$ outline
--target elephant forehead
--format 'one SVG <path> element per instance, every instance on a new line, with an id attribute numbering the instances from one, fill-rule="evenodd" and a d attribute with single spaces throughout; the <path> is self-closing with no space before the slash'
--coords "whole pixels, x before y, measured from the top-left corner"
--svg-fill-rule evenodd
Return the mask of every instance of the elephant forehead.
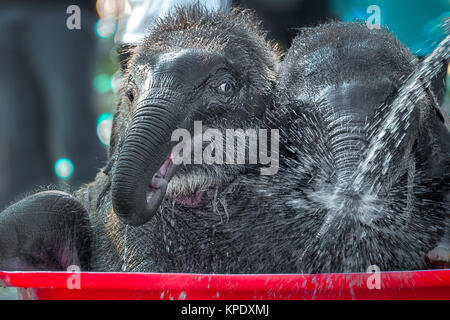
<path id="1" fill-rule="evenodd" d="M 314 92 L 305 92 L 305 90 L 297 90 L 294 100 L 306 102 L 315 106 L 316 111 L 334 112 L 336 117 L 340 111 L 348 111 L 356 112 L 362 115 L 372 116 L 376 110 L 384 104 L 392 93 L 396 90 L 394 85 L 388 77 L 382 77 L 384 78 L 368 79 L 364 81 L 345 81 L 339 84 L 328 84 L 321 87 L 316 87 Z"/>
<path id="2" fill-rule="evenodd" d="M 172 74 L 178 76 L 182 76 L 184 80 L 193 80 L 193 81 L 207 77 L 215 68 L 226 63 L 224 56 L 219 53 L 213 52 L 209 52 L 205 50 L 195 49 L 180 49 L 182 50 L 173 51 L 160 54 L 155 61 L 153 68 L 153 75 L 164 74 Z"/>

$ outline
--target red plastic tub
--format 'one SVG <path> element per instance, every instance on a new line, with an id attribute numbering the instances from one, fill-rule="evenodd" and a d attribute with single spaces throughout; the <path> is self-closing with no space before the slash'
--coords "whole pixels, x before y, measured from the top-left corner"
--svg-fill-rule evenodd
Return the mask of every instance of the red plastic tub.
<path id="1" fill-rule="evenodd" d="M 185 299 L 189 300 L 204 299 L 221 299 L 225 300 L 246 299 L 262 300 L 279 299 L 450 299 L 450 270 L 431 270 L 415 272 L 385 272 L 377 274 L 327 274 L 305 275 L 218 275 L 196 274 L 161 274 L 139 273 L 80 273 L 76 274 L 63 272 L 0 272 L 0 278 L 5 285 L 19 288 L 19 297 L 23 299 Z"/>

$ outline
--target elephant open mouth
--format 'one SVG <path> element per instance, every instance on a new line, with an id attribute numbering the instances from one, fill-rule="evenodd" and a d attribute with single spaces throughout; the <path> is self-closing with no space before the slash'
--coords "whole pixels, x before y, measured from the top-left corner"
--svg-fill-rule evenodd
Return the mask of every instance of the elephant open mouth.
<path id="1" fill-rule="evenodd" d="M 216 191 L 216 187 L 203 187 L 195 191 L 190 192 L 178 193 L 176 192 L 167 194 L 168 186 L 171 180 L 174 176 L 177 170 L 178 166 L 173 163 L 173 155 L 171 155 L 163 164 L 157 172 L 153 176 L 150 184 L 146 193 L 146 199 L 149 210 L 154 210 L 158 208 L 165 196 L 179 204 L 187 208 L 199 208 L 204 206 L 213 198 Z"/>

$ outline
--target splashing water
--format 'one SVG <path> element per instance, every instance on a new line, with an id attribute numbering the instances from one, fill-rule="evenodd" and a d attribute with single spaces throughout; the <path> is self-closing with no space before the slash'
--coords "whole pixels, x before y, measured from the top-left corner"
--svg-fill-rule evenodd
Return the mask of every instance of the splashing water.
<path id="1" fill-rule="evenodd" d="M 386 112 L 386 116 L 381 119 L 377 122 L 371 125 L 374 128 L 379 128 L 370 140 L 365 159 L 361 162 L 354 174 L 353 186 L 355 191 L 361 191 L 365 181 L 374 180 L 369 193 L 378 194 L 381 188 L 381 181 L 393 159 L 392 152 L 383 152 L 389 150 L 388 146 L 395 146 L 396 149 L 403 143 L 406 137 L 406 132 L 411 122 L 411 116 L 418 102 L 425 97 L 425 91 L 430 85 L 432 80 L 438 73 L 442 66 L 442 61 L 450 59 L 450 35 L 445 38 L 431 54 L 422 61 L 411 75 L 406 80 L 404 84 L 400 89 L 393 103 L 383 108 L 389 108 Z M 379 169 L 381 173 L 371 175 Z"/>
<path id="2" fill-rule="evenodd" d="M 126 225 L 125 228 L 124 235 L 123 252 L 123 259 L 122 269 L 121 267 L 122 272 L 126 272 L 127 270 L 127 241 L 128 225 Z"/>

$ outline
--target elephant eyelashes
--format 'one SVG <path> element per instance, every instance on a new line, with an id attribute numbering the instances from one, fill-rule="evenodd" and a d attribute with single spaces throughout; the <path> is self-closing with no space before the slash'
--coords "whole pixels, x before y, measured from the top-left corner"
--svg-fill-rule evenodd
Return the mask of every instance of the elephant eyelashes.
<path id="1" fill-rule="evenodd" d="M 134 102 L 135 94 L 135 84 L 132 75 L 129 75 L 128 81 L 128 85 L 125 94 L 129 101 L 132 103 Z"/>
<path id="2" fill-rule="evenodd" d="M 134 91 L 132 87 L 131 86 L 127 88 L 126 95 L 128 99 L 131 103 L 134 101 Z"/>

